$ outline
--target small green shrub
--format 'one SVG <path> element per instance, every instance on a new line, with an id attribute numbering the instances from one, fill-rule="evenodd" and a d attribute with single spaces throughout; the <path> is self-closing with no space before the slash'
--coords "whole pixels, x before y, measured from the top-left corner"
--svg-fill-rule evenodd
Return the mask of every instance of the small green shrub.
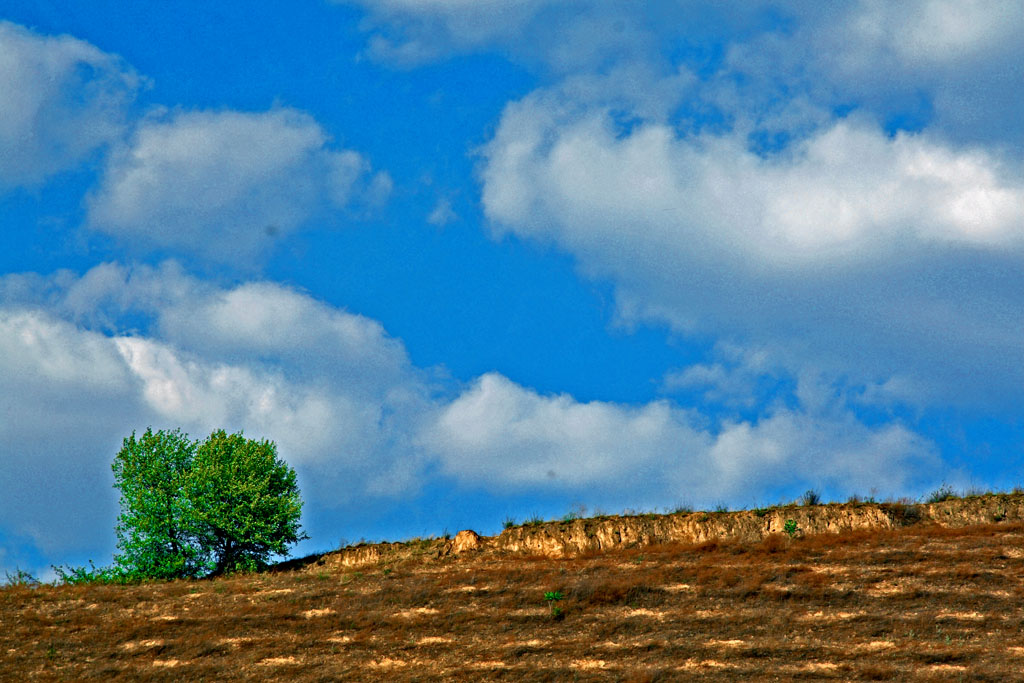
<path id="1" fill-rule="evenodd" d="M 725 513 L 729 512 L 729 508 L 727 505 L 723 504 L 718 504 L 715 508 L 714 512 L 719 513 Z"/>
<path id="2" fill-rule="evenodd" d="M 796 521 L 791 519 L 787 519 L 782 530 L 791 538 L 795 537 L 798 532 L 799 532 L 799 528 Z"/>
<path id="3" fill-rule="evenodd" d="M 94 584 L 113 584 L 122 585 L 142 582 L 147 577 L 142 573 L 128 570 L 118 566 L 97 568 L 90 559 L 89 568 L 82 566 L 74 567 L 52 566 L 58 577 L 59 583 L 65 585 Z"/>
<path id="4" fill-rule="evenodd" d="M 957 498 L 956 494 L 952 487 L 946 484 L 944 484 L 931 493 L 926 500 L 927 503 L 938 503 Z"/>
<path id="5" fill-rule="evenodd" d="M 560 601 L 564 598 L 564 594 L 559 591 L 549 591 L 544 593 L 544 600 L 550 604 L 552 618 L 557 619 L 564 617 L 564 612 L 560 608 L 556 606 L 556 602 Z"/>
<path id="6" fill-rule="evenodd" d="M 503 522 L 503 529 L 510 529 L 515 527 L 516 523 L 513 517 L 506 517 Z"/>

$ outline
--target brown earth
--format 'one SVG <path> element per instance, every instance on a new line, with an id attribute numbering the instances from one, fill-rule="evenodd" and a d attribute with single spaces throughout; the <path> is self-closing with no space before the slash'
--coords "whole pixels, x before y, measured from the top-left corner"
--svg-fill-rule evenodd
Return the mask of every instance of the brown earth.
<path id="1" fill-rule="evenodd" d="M 359 546 L 287 563 L 268 573 L 130 586 L 10 586 L 0 589 L 0 680 L 497 680 L 524 681 L 601 680 L 1024 680 L 1024 495 L 989 495 L 928 505 L 860 504 L 776 508 L 756 511 L 603 517 L 514 527 L 491 539 L 464 531 L 452 538 Z M 779 532 L 790 519 L 798 524 L 794 537 Z"/>
<path id="2" fill-rule="evenodd" d="M 479 549 L 492 554 L 527 554 L 551 557 L 569 557 L 584 553 L 667 543 L 699 543 L 713 539 L 722 539 L 752 542 L 783 531 L 787 520 L 797 523 L 798 535 L 837 533 L 860 529 L 892 529 L 930 521 L 945 526 L 960 526 L 998 521 L 1024 521 L 1024 494 L 975 496 L 928 504 L 898 503 L 856 503 L 804 506 L 792 505 L 737 512 L 694 512 L 682 514 L 649 514 L 634 516 L 607 516 L 515 526 L 494 537 L 481 537 L 471 530 L 462 531 L 449 541 L 436 541 L 429 550 L 439 557 Z M 388 558 L 392 561 L 423 552 L 424 548 L 406 543 L 359 544 L 313 559 L 330 567 L 354 567 Z"/>

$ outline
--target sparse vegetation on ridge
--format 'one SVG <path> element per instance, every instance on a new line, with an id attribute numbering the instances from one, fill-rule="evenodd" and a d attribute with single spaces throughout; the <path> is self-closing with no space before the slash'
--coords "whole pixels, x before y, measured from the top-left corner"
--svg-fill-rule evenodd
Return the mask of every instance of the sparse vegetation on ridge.
<path id="1" fill-rule="evenodd" d="M 943 502 L 949 500 L 960 497 L 968 497 L 968 493 L 963 496 L 958 496 L 950 486 L 944 484 L 927 497 L 926 502 L 933 503 Z M 973 495 L 978 495 L 978 493 L 974 493 Z"/>
<path id="2" fill-rule="evenodd" d="M 944 484 L 920 501 L 904 498 L 874 504 L 874 496 L 866 497 L 851 495 L 844 504 L 855 506 L 877 504 L 894 519 L 900 521 L 903 526 L 921 521 L 920 505 L 988 496 L 1024 496 L 1024 488 L 1018 486 L 1008 493 L 975 490 L 958 494 L 950 485 Z M 57 583 L 126 583 L 125 574 L 113 568 L 97 568 L 90 563 L 90 568 L 80 567 L 53 567 L 57 572 Z M 584 516 L 586 508 L 578 503 L 561 521 L 591 521 L 627 517 L 657 518 L 658 513 L 628 509 L 618 516 L 605 514 L 595 508 L 593 517 Z M 808 491 L 797 501 L 752 509 L 748 511 L 759 517 L 765 517 L 773 511 L 807 505 L 809 500 L 815 500 L 810 505 L 823 505 L 820 495 L 812 489 Z M 523 528 L 535 528 L 549 523 L 536 512 L 519 524 L 509 515 L 504 520 L 502 526 L 503 532 Z M 417 538 L 402 542 L 380 541 L 380 544 L 400 546 L 418 543 L 420 554 L 434 552 L 433 542 L 439 537 L 432 536 L 425 539 Z M 688 505 L 678 505 L 673 509 L 664 511 L 663 515 L 700 515 L 701 522 L 711 519 L 709 512 L 696 512 Z M 339 543 L 338 550 L 371 545 L 364 537 L 356 544 L 350 544 L 344 539 Z M 990 521 L 1002 521 L 1008 518 L 1005 508 L 997 507 L 990 517 Z M 285 561 L 282 565 L 300 565 L 322 554 L 315 554 L 308 557 Z M 728 512 L 728 507 L 719 504 L 714 512 L 722 513 Z M 8 575 L 6 584 L 17 584 L 17 578 Z M 444 540 L 449 540 L 450 536 L 446 529 L 443 536 Z M 833 502 L 827 505 L 842 505 Z M 738 509 L 735 513 L 745 512 Z"/>

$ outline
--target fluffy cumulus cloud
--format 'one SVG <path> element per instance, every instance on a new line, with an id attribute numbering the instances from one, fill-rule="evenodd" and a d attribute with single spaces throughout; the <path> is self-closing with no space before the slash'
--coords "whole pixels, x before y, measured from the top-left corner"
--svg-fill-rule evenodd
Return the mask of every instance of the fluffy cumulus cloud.
<path id="1" fill-rule="evenodd" d="M 635 407 L 603 402 L 580 403 L 568 395 L 542 396 L 493 372 L 483 376 L 442 410 L 422 438 L 441 460 L 446 473 L 461 481 L 504 492 L 529 488 L 586 493 L 590 499 L 617 505 L 638 501 L 668 505 L 683 498 L 702 505 L 727 500 L 739 505 L 763 498 L 787 486 L 817 486 L 841 494 L 871 489 L 883 480 L 893 493 L 930 484 L 938 461 L 932 445 L 897 422 L 868 427 L 841 405 L 802 405 L 773 409 L 756 420 L 726 420 L 715 428 L 697 411 L 679 408 L 665 401 Z"/>
<path id="2" fill-rule="evenodd" d="M 0 494 L 6 502 L 0 523 L 7 533 L 30 538 L 43 552 L 74 552 L 108 536 L 115 511 L 111 498 L 109 470 L 96 466 L 97 457 L 110 458 L 125 424 L 137 424 L 147 418 L 143 406 L 131 398 L 132 377 L 116 349 L 104 335 L 81 330 L 72 324 L 38 310 L 4 307 L 0 312 L 0 441 L 3 449 Z"/>
<path id="3" fill-rule="evenodd" d="M 533 484 L 561 486 L 611 485 L 622 477 L 622 460 L 628 458 L 633 469 L 644 470 L 673 452 L 681 454 L 691 449 L 697 439 L 687 426 L 678 422 L 666 402 L 633 408 L 598 402 L 582 404 L 567 395 L 543 397 L 493 372 L 483 376 L 446 408 L 427 436 L 434 450 L 440 453 L 449 472 L 467 480 L 485 480 L 495 485 L 514 487 Z"/>
<path id="4" fill-rule="evenodd" d="M 526 231 L 557 232 L 557 239 L 570 244 L 624 240 L 656 244 L 672 243 L 687 234 L 701 233 L 707 246 L 781 270 L 831 258 L 866 259 L 900 241 L 965 243 L 974 245 L 1019 247 L 1024 241 L 1024 179 L 1000 173 L 998 162 L 981 151 L 956 151 L 923 135 L 900 133 L 891 138 L 875 124 L 851 117 L 837 121 L 792 146 L 786 153 L 765 157 L 751 150 L 744 136 L 708 134 L 680 137 L 670 125 L 650 122 L 622 136 L 608 110 L 594 112 L 577 119 L 562 117 L 559 108 L 536 96 L 510 106 L 488 151 L 482 202 L 495 222 Z"/>
<path id="5" fill-rule="evenodd" d="M 921 64 L 961 64 L 979 57 L 1009 51 L 1024 21 L 1020 13 L 1024 7 L 1019 0 L 996 2 L 989 0 L 913 0 L 896 4 L 873 0 L 852 3 L 846 11 L 846 21 L 839 23 L 836 30 L 849 41 L 839 59 L 850 72 L 856 71 L 864 61 L 876 59 L 881 55 L 895 56 L 898 63 L 913 66 Z M 862 54 L 859 63 L 854 54 Z"/>
<path id="6" fill-rule="evenodd" d="M 854 102 L 886 118 L 927 126 L 957 142 L 978 142 L 997 148 L 1012 159 L 1024 140 L 1024 104 L 1018 94 L 1023 71 L 1019 36 L 1024 27 L 1024 1 L 990 2 L 986 0 L 912 0 L 896 3 L 861 0 L 854 2 L 780 6 L 779 11 L 792 18 L 785 31 L 770 30 L 728 45 L 723 66 L 741 77 L 731 83 L 734 97 L 740 95 L 748 101 L 771 102 L 803 93 L 831 106 L 848 106 Z"/>
<path id="7" fill-rule="evenodd" d="M 85 42 L 68 36 L 42 36 L 10 22 L 0 21 L 0 92 L 5 93 L 0 100 L 0 190 L 17 186 L 37 186 L 54 174 L 78 166 L 98 148 L 118 139 L 125 127 L 127 110 L 140 84 L 138 76 L 116 56 L 105 53 Z"/>
<path id="8" fill-rule="evenodd" d="M 536 93 L 509 105 L 486 152 L 482 171 L 484 208 L 498 235 L 508 232 L 554 243 L 577 255 L 585 272 L 616 281 L 623 316 L 666 320 L 682 331 L 718 334 L 788 348 L 796 359 L 812 357 L 842 373 L 855 366 L 868 373 L 858 381 L 875 381 L 904 371 L 934 383 L 933 390 L 1009 406 L 1020 396 L 1024 350 L 1016 332 L 1024 323 L 1018 298 L 1024 287 L 1019 267 L 1024 258 L 1024 176 L 982 148 L 959 148 L 920 132 L 889 135 L 867 118 L 853 115 L 827 123 L 779 151 L 767 154 L 753 150 L 748 137 L 737 132 L 681 133 L 666 121 L 648 120 L 623 130 L 610 107 L 569 98 L 561 90 Z"/>
<path id="9" fill-rule="evenodd" d="M 282 108 L 260 113 L 229 111 L 177 111 L 140 122 L 130 141 L 117 149 L 108 159 L 99 187 L 88 199 L 88 225 L 138 247 L 181 250 L 217 261 L 250 261 L 280 237 L 296 230 L 326 205 L 377 204 L 387 196 L 392 182 L 385 172 L 373 173 L 368 161 L 355 151 L 331 149 L 326 133 L 314 119 L 301 112 Z"/>
<path id="10" fill-rule="evenodd" d="M 1024 108 L 1019 97 L 1021 3 L 915 1 L 896 5 L 867 1 L 827 4 L 752 3 L 748 9 L 696 16 L 693 23 L 653 22 L 653 10 L 638 15 L 656 36 L 676 35 L 697 57 L 638 51 L 608 64 L 586 63 L 556 82 L 508 104 L 481 158 L 482 204 L 495 236 L 513 234 L 549 243 L 576 256 L 583 274 L 613 281 L 622 319 L 666 321 L 676 329 L 772 350 L 797 374 L 803 366 L 847 377 L 857 386 L 910 386 L 919 401 L 951 401 L 986 411 L 1012 410 L 1024 395 L 1024 348 L 1016 331 L 1024 325 L 1019 296 L 1024 287 L 1024 170 L 1018 153 Z M 738 22 L 747 29 L 724 39 L 722 27 Z M 678 379 L 695 386 L 700 370 Z"/>
<path id="11" fill-rule="evenodd" d="M 1024 0 L 997 2 L 986 0 L 919 0 L 904 7 L 875 1 L 866 4 L 862 20 L 848 27 L 858 35 L 840 37 L 849 52 L 859 41 L 880 39 L 885 48 L 877 50 L 875 65 L 864 65 L 848 55 L 840 65 L 839 78 L 845 79 L 852 70 L 862 77 L 856 80 L 873 85 L 861 88 L 861 92 L 886 94 L 877 74 L 895 61 L 888 57 L 895 51 L 902 75 L 898 96 L 915 89 L 931 90 L 935 115 L 934 126 L 954 139 L 983 143 L 1000 149 L 1013 159 L 1024 144 L 1024 99 L 1019 96 L 1024 70 L 1019 37 L 1024 31 Z M 875 69 L 874 80 L 866 79 L 861 69 Z M 903 35 L 893 31 L 891 27 L 907 27 Z"/>

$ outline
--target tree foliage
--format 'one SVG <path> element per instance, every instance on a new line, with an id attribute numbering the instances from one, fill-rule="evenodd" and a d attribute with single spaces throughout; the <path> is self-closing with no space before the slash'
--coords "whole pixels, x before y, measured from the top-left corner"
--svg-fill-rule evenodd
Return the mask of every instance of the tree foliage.
<path id="1" fill-rule="evenodd" d="M 274 442 L 247 440 L 240 433 L 228 435 L 222 430 L 214 433 L 199 447 L 188 482 L 187 496 L 192 503 L 196 533 L 201 545 L 213 553 L 216 573 L 257 568 L 265 564 L 270 555 L 287 553 L 287 546 L 304 538 L 299 529 L 299 519 L 302 505 L 294 471 L 278 458 Z"/>
<path id="2" fill-rule="evenodd" d="M 130 573 L 146 577 L 163 579 L 197 575 L 203 571 L 205 564 L 202 549 L 195 543 L 190 502 L 183 494 L 197 445 L 179 430 L 154 432 L 148 428 L 139 439 L 134 432 L 124 442 L 112 465 L 116 487 L 121 491 L 121 510 L 116 527 L 119 548 L 121 552 L 116 559 L 117 566 Z"/>
<path id="3" fill-rule="evenodd" d="M 216 431 L 202 443 L 192 441 L 179 430 L 154 432 L 150 428 L 138 439 L 133 431 L 113 461 L 115 487 L 121 491 L 121 510 L 116 528 L 120 552 L 115 561 L 120 571 L 135 577 L 167 579 L 263 568 L 271 555 L 285 555 L 289 545 L 307 537 L 299 529 L 302 504 L 294 470 L 277 456 L 274 442 L 245 439 L 241 433 L 227 435 L 224 430 Z"/>

